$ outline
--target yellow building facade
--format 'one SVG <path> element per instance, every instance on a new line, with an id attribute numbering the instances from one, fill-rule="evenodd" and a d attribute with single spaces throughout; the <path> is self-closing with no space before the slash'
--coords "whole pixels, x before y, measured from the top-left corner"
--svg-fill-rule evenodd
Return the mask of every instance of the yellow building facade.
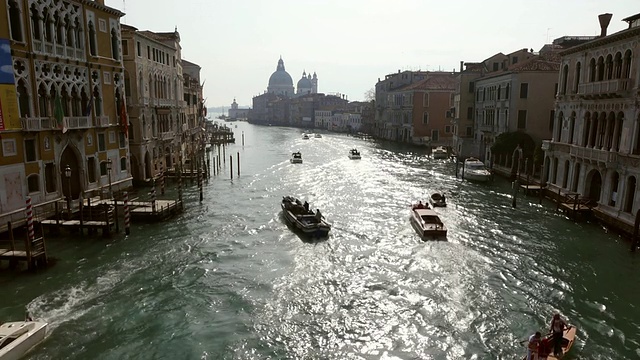
<path id="1" fill-rule="evenodd" d="M 110 187 L 115 191 L 131 187 L 131 176 L 127 133 L 128 123 L 124 105 L 124 74 L 122 58 L 120 19 L 124 14 L 118 10 L 105 6 L 104 1 L 8 0 L 0 3 L 0 37 L 0 79 L 2 95 L 0 106 L 2 117 L 0 124 L 0 225 L 6 223 L 6 218 L 22 211 L 27 196 L 31 197 L 35 207 L 70 195 L 72 199 L 85 198 L 103 193 Z"/>

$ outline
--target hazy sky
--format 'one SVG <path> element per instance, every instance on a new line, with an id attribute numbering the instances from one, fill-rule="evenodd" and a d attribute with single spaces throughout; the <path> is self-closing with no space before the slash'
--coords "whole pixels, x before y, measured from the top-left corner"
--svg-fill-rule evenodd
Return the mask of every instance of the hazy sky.
<path id="1" fill-rule="evenodd" d="M 253 96 L 263 93 L 281 55 L 295 86 L 304 71 L 318 73 L 318 92 L 339 92 L 347 95 L 350 100 L 362 100 L 366 91 L 387 74 L 407 69 L 418 70 L 458 70 L 460 61 L 480 61 L 498 52 L 508 53 L 522 48 L 533 48 L 536 52 L 548 41 L 567 35 L 595 35 L 600 33 L 597 15 L 606 12 L 614 14 L 608 29 L 608 34 L 627 28 L 622 19 L 640 12 L 639 0 L 482 0 L 435 1 L 429 0 L 150 0 L 105 0 L 108 6 L 123 10 L 126 14 L 122 22 L 141 29 L 161 32 L 172 31 L 176 25 L 181 36 L 183 58 L 202 66 L 201 78 L 206 80 L 204 91 L 208 106 L 229 106 L 235 96 L 239 105 L 250 105 Z"/>

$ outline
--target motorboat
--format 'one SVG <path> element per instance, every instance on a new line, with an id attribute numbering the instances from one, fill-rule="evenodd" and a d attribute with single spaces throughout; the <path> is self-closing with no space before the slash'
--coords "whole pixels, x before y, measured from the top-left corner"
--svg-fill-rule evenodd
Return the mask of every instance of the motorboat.
<path id="1" fill-rule="evenodd" d="M 411 216 L 410 220 L 413 227 L 420 236 L 422 240 L 445 240 L 447 235 L 447 228 L 442 222 L 437 214 L 433 209 L 428 208 L 422 208 L 414 206 L 411 212 Z"/>
<path id="2" fill-rule="evenodd" d="M 303 163 L 302 156 L 300 152 L 299 151 L 291 154 L 290 162 L 294 164 L 299 164 Z"/>
<path id="3" fill-rule="evenodd" d="M 444 194 L 436 193 L 432 193 L 429 199 L 429 203 L 434 207 L 445 207 L 447 206 L 446 202 L 446 198 Z"/>
<path id="4" fill-rule="evenodd" d="M 448 155 L 448 152 L 446 148 L 442 146 L 439 146 L 432 150 L 432 155 L 434 159 L 447 159 Z"/>
<path id="5" fill-rule="evenodd" d="M 553 343 L 552 334 L 542 337 L 540 344 L 538 347 L 538 359 L 554 360 L 558 360 L 564 358 L 574 344 L 576 334 L 577 330 L 575 326 L 569 326 L 564 330 L 561 348 L 562 350 L 562 354 L 560 357 L 556 357 L 553 353 Z M 528 341 L 526 340 L 520 343 L 524 344 Z M 523 360 L 527 359 L 526 354 Z"/>
<path id="6" fill-rule="evenodd" d="M 353 160 L 356 159 L 361 159 L 361 155 L 359 151 L 358 150 L 354 148 L 349 151 L 349 153 L 348 157 Z"/>
<path id="7" fill-rule="evenodd" d="M 309 138 L 308 134 L 304 133 L 303 135 L 302 133 L 302 139 L 305 140 L 309 140 Z"/>
<path id="8" fill-rule="evenodd" d="M 288 224 L 306 235 L 316 237 L 326 237 L 331 229 L 331 225 L 327 222 L 318 209 L 316 213 L 309 209 L 308 204 L 304 205 L 300 200 L 291 196 L 286 196 L 282 198 L 281 206 L 283 214 Z"/>
<path id="9" fill-rule="evenodd" d="M 480 182 L 489 182 L 492 178 L 492 174 L 481 161 L 476 158 L 465 158 L 462 168 L 458 171 L 461 178 L 466 180 Z"/>
<path id="10" fill-rule="evenodd" d="M 315 133 L 314 136 L 316 138 L 322 138 L 322 135 L 318 133 Z"/>
<path id="11" fill-rule="evenodd" d="M 0 325 L 0 360 L 16 360 L 22 357 L 35 346 L 44 340 L 46 333 L 48 324 L 46 322 L 34 321 L 20 321 L 16 322 L 8 322 Z"/>

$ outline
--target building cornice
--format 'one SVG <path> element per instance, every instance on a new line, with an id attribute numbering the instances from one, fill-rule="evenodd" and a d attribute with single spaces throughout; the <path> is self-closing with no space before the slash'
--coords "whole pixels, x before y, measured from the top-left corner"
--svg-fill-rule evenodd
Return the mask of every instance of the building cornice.
<path id="1" fill-rule="evenodd" d="M 96 1 L 90 0 L 75 0 L 78 2 L 88 7 L 91 7 L 95 9 L 100 10 L 119 17 L 119 18 L 122 17 L 126 14 L 120 11 L 120 10 L 113 8 L 100 4 Z"/>
<path id="2" fill-rule="evenodd" d="M 633 27 L 635 28 L 626 29 L 613 34 L 608 36 L 598 38 L 594 40 L 567 49 L 560 52 L 560 55 L 563 56 L 569 55 L 574 53 L 586 50 L 600 47 L 611 43 L 630 38 L 637 36 L 640 36 L 640 27 Z"/>

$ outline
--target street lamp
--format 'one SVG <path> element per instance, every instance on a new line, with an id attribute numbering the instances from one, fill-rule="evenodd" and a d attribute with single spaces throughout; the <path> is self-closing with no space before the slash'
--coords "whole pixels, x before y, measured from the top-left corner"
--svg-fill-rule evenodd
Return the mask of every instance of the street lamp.
<path id="1" fill-rule="evenodd" d="M 68 216 L 70 220 L 71 218 L 71 184 L 70 180 L 71 176 L 71 169 L 69 165 L 66 165 L 64 172 L 67 180 L 68 188 L 67 200 Z"/>
<path id="2" fill-rule="evenodd" d="M 110 200 L 113 196 L 112 193 L 112 191 L 111 174 L 112 162 L 110 158 L 106 163 L 107 172 L 108 172 L 109 191 L 109 196 Z"/>

